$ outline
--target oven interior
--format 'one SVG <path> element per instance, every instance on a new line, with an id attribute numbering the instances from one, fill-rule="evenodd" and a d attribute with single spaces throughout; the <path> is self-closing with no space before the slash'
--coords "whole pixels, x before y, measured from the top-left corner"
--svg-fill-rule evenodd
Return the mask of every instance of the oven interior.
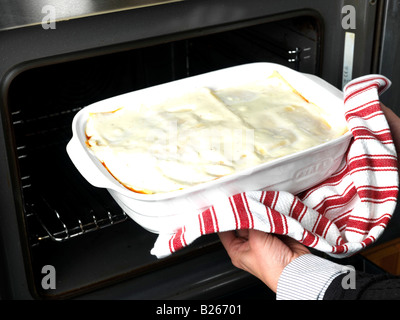
<path id="1" fill-rule="evenodd" d="M 204 237 L 182 251 L 166 259 L 158 260 L 149 254 L 157 235 L 147 232 L 126 216 L 110 196 L 106 190 L 95 188 L 88 184 L 73 166 L 66 153 L 66 145 L 71 137 L 71 125 L 74 115 L 82 108 L 91 103 L 120 94 L 222 68 L 253 62 L 272 62 L 282 64 L 303 72 L 318 74 L 321 56 L 322 24 L 316 17 L 303 15 L 282 19 L 249 21 L 243 24 L 205 30 L 192 34 L 183 34 L 170 39 L 159 39 L 152 44 L 133 43 L 107 54 L 93 53 L 91 57 L 80 58 L 78 54 L 64 57 L 63 62 L 38 64 L 19 73 L 10 84 L 8 100 L 9 112 L 12 122 L 19 177 L 24 234 L 27 245 L 27 272 L 31 281 L 31 293 L 38 298 L 64 298 L 75 297 L 127 279 L 134 279 L 169 266 L 178 265 L 198 256 L 210 254 L 220 245 L 216 234 Z M 53 265 L 57 272 L 57 288 L 49 291 L 42 288 L 41 283 L 43 276 L 41 268 L 46 265 Z"/>

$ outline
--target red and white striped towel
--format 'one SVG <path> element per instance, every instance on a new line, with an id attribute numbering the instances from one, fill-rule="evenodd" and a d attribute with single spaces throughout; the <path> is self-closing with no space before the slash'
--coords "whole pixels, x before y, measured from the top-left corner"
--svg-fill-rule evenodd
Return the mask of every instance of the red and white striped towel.
<path id="1" fill-rule="evenodd" d="M 397 202 L 398 184 L 397 156 L 387 121 L 380 107 L 379 95 L 390 86 L 390 81 L 381 75 L 371 75 L 352 80 L 344 89 L 345 117 L 353 136 L 350 146 L 338 170 L 324 182 L 296 196 L 282 191 L 250 191 L 232 196 L 221 201 L 203 212 L 173 234 L 159 234 L 151 253 L 159 258 L 164 257 L 190 244 L 201 235 L 231 230 L 254 228 L 261 231 L 289 236 L 308 246 L 339 258 L 350 256 L 374 242 L 382 233 L 389 222 Z"/>

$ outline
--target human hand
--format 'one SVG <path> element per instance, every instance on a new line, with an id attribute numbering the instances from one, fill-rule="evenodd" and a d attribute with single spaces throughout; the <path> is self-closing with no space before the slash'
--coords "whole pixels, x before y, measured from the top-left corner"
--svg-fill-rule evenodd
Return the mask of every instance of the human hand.
<path id="1" fill-rule="evenodd" d="M 304 254 L 310 253 L 307 248 L 292 238 L 278 236 L 260 231 L 251 229 L 249 230 L 244 230 L 223 232 L 219 233 L 219 237 L 222 243 L 231 259 L 234 266 L 252 274 L 261 280 L 272 290 L 276 293 L 279 278 L 283 270 L 291 261 Z"/>

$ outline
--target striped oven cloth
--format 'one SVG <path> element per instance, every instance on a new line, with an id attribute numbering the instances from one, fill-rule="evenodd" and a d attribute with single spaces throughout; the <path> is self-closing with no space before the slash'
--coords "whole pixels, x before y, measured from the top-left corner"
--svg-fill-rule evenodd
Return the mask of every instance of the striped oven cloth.
<path id="1" fill-rule="evenodd" d="M 390 85 L 390 80 L 379 75 L 370 75 L 355 79 L 347 84 L 344 89 L 345 118 L 353 135 L 349 148 L 338 170 L 325 181 L 306 191 L 296 195 L 281 191 L 251 191 L 228 197 L 204 211 L 173 234 L 159 234 L 151 253 L 159 258 L 165 257 L 190 244 L 202 235 L 232 230 L 253 228 L 261 231 L 289 236 L 305 245 L 339 258 L 350 256 L 374 242 L 382 233 L 390 220 L 397 202 L 398 182 L 397 155 L 387 121 L 380 107 L 379 97 Z"/>

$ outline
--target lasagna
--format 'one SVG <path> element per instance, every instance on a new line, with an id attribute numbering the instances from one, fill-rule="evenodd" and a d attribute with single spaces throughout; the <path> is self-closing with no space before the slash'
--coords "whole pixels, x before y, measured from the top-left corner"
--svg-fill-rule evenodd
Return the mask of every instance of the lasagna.
<path id="1" fill-rule="evenodd" d="M 135 105 L 123 106 L 109 112 L 90 113 L 86 126 L 87 146 L 112 175 L 116 179 L 125 187 L 135 192 L 149 194 L 170 192 L 203 183 L 254 167 L 281 157 L 301 151 L 334 139 L 343 133 L 331 127 L 325 119 L 322 110 L 302 96 L 277 73 L 262 80 L 235 87 L 230 87 L 216 90 L 205 87 L 197 88 L 178 96 L 166 98 L 161 102 Z"/>

